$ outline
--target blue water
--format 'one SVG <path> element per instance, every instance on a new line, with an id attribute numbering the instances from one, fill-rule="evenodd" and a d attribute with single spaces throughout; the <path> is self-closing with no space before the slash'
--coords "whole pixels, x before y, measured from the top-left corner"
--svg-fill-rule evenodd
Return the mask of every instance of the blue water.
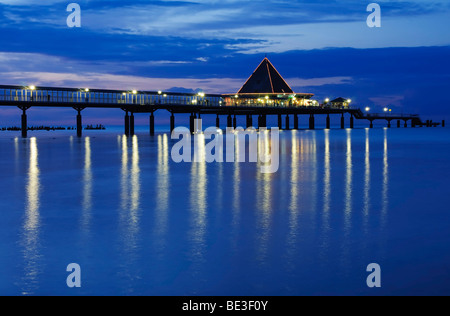
<path id="1" fill-rule="evenodd" d="M 375 129 L 281 132 L 280 169 L 276 174 L 261 174 L 257 163 L 173 163 L 169 153 L 174 143 L 168 134 L 161 133 L 152 138 L 143 132 L 129 139 L 114 131 L 91 131 L 78 140 L 71 132 L 33 132 L 28 139 L 21 139 L 17 133 L 0 132 L 0 213 L 0 295 L 356 295 L 450 295 L 450 132 L 446 129 Z M 366 266 L 376 262 L 382 267 L 382 289 L 369 289 L 366 284 Z M 68 289 L 66 266 L 75 262 L 81 266 L 82 288 Z"/>

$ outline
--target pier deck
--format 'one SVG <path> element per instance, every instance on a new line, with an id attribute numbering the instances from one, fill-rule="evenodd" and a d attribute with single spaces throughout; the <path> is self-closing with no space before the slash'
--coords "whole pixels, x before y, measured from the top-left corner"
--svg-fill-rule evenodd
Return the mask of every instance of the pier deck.
<path id="1" fill-rule="evenodd" d="M 8 86 L 0 85 L 0 107 L 6 107 L 15 106 L 22 110 L 22 136 L 27 137 L 27 110 L 32 107 L 59 108 L 74 108 L 77 112 L 77 134 L 81 137 L 82 129 L 82 120 L 81 113 L 84 109 L 91 108 L 119 109 L 125 112 L 125 134 L 134 134 L 134 114 L 141 113 L 150 113 L 150 133 L 154 135 L 154 113 L 159 110 L 165 110 L 171 112 L 171 131 L 175 128 L 175 114 L 187 113 L 191 115 L 191 130 L 193 130 L 193 120 L 197 117 L 203 115 L 217 115 L 217 127 L 221 126 L 219 116 L 227 115 L 227 126 L 236 127 L 236 116 L 247 116 L 247 127 L 253 126 L 253 116 L 258 116 L 258 127 L 266 127 L 266 116 L 271 115 L 278 115 L 278 128 L 283 129 L 282 116 L 286 116 L 286 129 L 290 129 L 290 116 L 294 115 L 293 128 L 298 129 L 298 115 L 309 115 L 309 129 L 315 129 L 315 115 L 326 115 L 326 127 L 330 128 L 330 115 L 341 115 L 341 128 L 345 128 L 345 115 L 350 115 L 350 128 L 354 128 L 354 119 L 370 121 L 370 127 L 373 127 L 373 120 L 387 120 L 389 128 L 393 120 L 406 122 L 411 121 L 413 127 L 417 125 L 425 125 L 418 115 L 365 114 L 359 108 L 341 107 L 301 106 L 264 104 L 252 105 L 236 105 L 232 103 L 228 104 L 225 95 L 199 93 L 195 94 L 141 91 L 128 91 L 93 89 L 77 89 L 73 88 Z"/>

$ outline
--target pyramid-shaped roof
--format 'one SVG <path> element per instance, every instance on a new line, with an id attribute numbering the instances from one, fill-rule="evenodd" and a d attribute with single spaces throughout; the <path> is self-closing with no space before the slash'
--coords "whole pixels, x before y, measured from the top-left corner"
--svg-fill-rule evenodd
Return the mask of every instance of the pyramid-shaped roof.
<path id="1" fill-rule="evenodd" d="M 239 91 L 238 94 L 292 94 L 294 93 L 290 86 L 286 82 L 273 65 L 266 57 L 253 73 L 244 85 Z"/>
<path id="2" fill-rule="evenodd" d="M 348 99 L 345 99 L 341 97 L 340 97 L 336 99 L 331 101 L 331 103 L 344 103 L 348 102 Z"/>

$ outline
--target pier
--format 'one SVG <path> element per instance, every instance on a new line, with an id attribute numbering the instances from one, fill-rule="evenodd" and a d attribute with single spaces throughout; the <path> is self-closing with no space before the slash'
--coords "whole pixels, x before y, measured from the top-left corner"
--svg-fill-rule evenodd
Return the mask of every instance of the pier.
<path id="1" fill-rule="evenodd" d="M 369 114 L 358 108 L 350 107 L 350 101 L 341 98 L 334 101 L 321 104 L 311 99 L 314 94 L 294 92 L 266 57 L 237 94 L 173 93 L 158 91 L 128 91 L 80 88 L 21 86 L 0 85 L 0 107 L 18 107 L 21 112 L 21 132 L 23 137 L 27 137 L 27 112 L 31 107 L 48 108 L 73 108 L 75 117 L 77 136 L 82 137 L 82 112 L 87 109 L 98 108 L 124 111 L 124 135 L 133 135 L 135 131 L 135 115 L 149 114 L 149 132 L 151 136 L 155 134 L 156 111 L 167 111 L 171 114 L 170 119 L 170 131 L 175 130 L 177 114 L 190 114 L 190 131 L 194 132 L 194 119 L 207 115 L 216 116 L 216 126 L 220 127 L 221 120 L 225 119 L 228 127 L 236 127 L 238 117 L 245 117 L 247 128 L 252 126 L 255 121 L 258 128 L 267 127 L 267 116 L 274 116 L 278 118 L 278 128 L 288 130 L 292 129 L 297 130 L 302 120 L 308 122 L 310 129 L 315 129 L 318 117 L 324 117 L 327 129 L 331 128 L 331 115 L 341 116 L 340 128 L 354 128 L 354 120 L 367 120 L 370 128 L 374 128 L 374 121 L 383 120 L 387 122 L 387 127 L 392 127 L 392 121 L 397 121 L 398 128 L 403 121 L 403 126 L 408 128 L 408 121 L 412 127 L 421 126 L 434 126 L 441 125 L 429 121 L 425 124 L 417 114 Z M 441 126 L 446 126 L 444 121 Z"/>

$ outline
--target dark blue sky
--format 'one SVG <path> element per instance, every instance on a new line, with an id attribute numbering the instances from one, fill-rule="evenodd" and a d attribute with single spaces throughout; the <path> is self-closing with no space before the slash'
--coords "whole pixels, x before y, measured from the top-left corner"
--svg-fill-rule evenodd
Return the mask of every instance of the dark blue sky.
<path id="1" fill-rule="evenodd" d="M 0 0 L 0 84 L 9 84 L 84 87 L 99 88 L 184 91 L 200 89 L 213 93 L 233 93 L 237 91 L 266 54 L 296 92 L 314 92 L 317 99 L 342 96 L 353 99 L 357 106 L 379 108 L 389 105 L 398 111 L 421 113 L 427 115 L 449 115 L 445 99 L 450 85 L 450 4 L 448 0 L 402 0 L 376 1 L 382 7 L 382 27 L 374 29 L 366 26 L 366 6 L 373 1 L 350 0 L 328 1 L 321 0 L 294 1 L 288 0 L 266 1 L 255 0 L 187 1 L 116 1 L 92 0 L 78 1 L 82 11 L 82 27 L 70 29 L 66 24 L 66 7 L 72 1 L 50 0 Z M 0 124 L 5 125 L 13 110 L 1 110 Z M 43 120 L 50 114 L 37 111 L 35 117 Z"/>

